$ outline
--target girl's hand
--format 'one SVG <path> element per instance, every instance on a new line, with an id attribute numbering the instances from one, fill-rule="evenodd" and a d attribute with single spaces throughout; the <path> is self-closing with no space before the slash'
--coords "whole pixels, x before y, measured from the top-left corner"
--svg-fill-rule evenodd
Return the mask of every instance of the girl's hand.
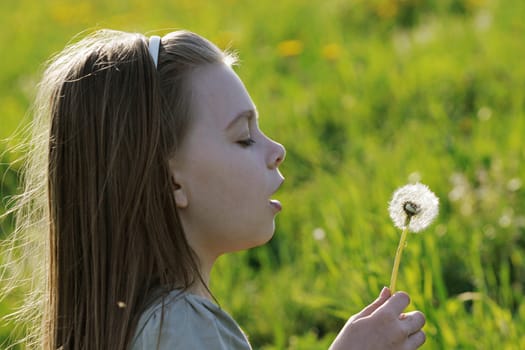
<path id="1" fill-rule="evenodd" d="M 385 349 L 394 350 L 410 350 L 419 348 L 425 341 L 426 337 L 424 333 L 421 329 L 425 323 L 425 317 L 421 312 L 417 311 L 406 313 L 401 313 L 408 305 L 410 300 L 407 294 L 403 292 L 399 292 L 391 296 L 389 289 L 385 287 L 378 298 L 360 312 L 349 319 L 334 341 L 329 350 L 381 350 Z"/>

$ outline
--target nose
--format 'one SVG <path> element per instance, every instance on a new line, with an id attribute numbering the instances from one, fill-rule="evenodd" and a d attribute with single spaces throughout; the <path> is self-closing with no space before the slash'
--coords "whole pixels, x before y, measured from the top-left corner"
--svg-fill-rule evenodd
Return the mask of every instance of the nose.
<path id="1" fill-rule="evenodd" d="M 286 151 L 283 145 L 273 140 L 269 139 L 270 143 L 270 145 L 268 155 L 267 164 L 270 169 L 274 169 L 278 167 L 284 160 L 285 159 Z"/>

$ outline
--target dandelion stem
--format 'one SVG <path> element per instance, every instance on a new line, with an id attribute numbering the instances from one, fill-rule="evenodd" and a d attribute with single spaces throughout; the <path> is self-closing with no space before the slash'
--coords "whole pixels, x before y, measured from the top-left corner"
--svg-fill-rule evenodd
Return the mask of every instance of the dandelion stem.
<path id="1" fill-rule="evenodd" d="M 407 215 L 402 233 L 396 253 L 392 273 L 391 275 L 390 290 L 392 294 L 395 292 L 396 285 L 398 273 L 400 262 L 403 250 L 406 244 L 406 240 L 408 233 L 408 228 L 412 215 Z"/>

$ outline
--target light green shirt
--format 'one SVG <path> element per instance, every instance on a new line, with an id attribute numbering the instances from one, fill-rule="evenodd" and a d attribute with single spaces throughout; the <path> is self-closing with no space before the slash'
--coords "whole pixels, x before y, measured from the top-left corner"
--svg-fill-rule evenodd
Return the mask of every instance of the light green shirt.
<path id="1" fill-rule="evenodd" d="M 224 311 L 208 299 L 196 295 L 174 290 L 162 301 L 156 303 L 144 312 L 139 321 L 136 332 L 131 344 L 130 350 L 160 350 L 195 349 L 218 350 L 252 350 L 246 337 L 236 322 Z"/>

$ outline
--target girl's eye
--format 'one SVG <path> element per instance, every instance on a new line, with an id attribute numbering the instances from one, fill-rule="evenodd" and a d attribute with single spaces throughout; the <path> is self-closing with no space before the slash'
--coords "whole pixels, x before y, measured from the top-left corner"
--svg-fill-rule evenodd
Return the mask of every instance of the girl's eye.
<path id="1" fill-rule="evenodd" d="M 243 147 L 248 147 L 256 143 L 256 141 L 254 139 L 250 138 L 246 139 L 237 141 L 237 143 Z"/>

